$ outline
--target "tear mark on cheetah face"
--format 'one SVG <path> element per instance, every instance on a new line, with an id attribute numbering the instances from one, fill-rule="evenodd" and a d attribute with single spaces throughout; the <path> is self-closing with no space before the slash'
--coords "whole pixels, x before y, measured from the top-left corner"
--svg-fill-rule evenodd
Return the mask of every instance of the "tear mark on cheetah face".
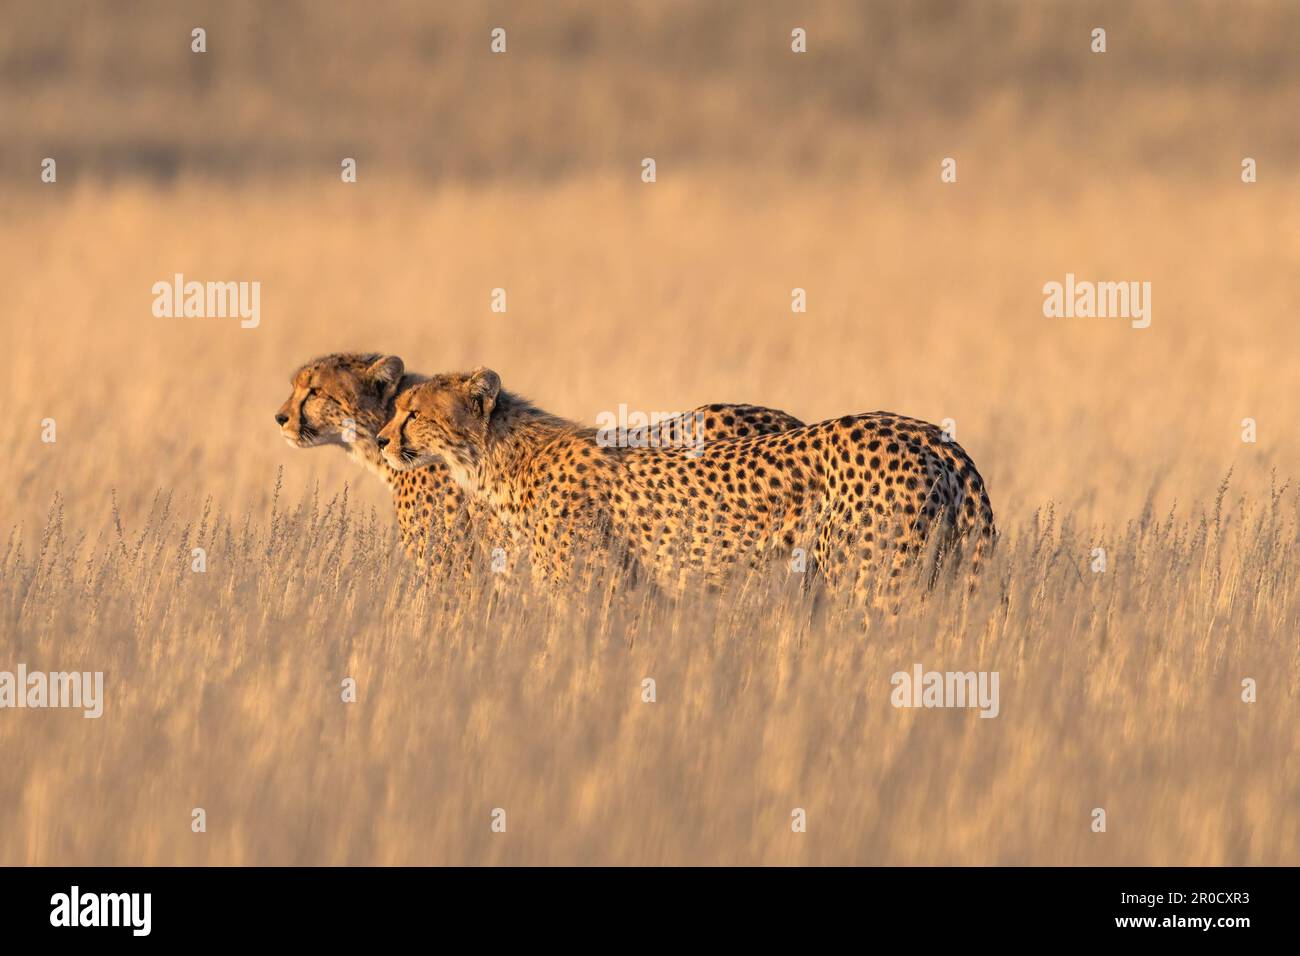
<path id="1" fill-rule="evenodd" d="M 354 435 L 372 436 L 387 418 L 387 411 L 405 372 L 401 358 L 377 353 L 340 353 L 316 359 L 297 370 L 291 378 L 291 393 L 274 415 L 287 444 L 298 449 L 329 445 L 346 445 Z"/>
<path id="2" fill-rule="evenodd" d="M 428 381 L 429 388 L 418 387 L 407 390 L 397 398 L 393 417 L 378 434 L 377 442 L 388 465 L 401 471 L 422 467 L 436 460 L 445 460 L 458 484 L 466 488 L 478 487 L 478 475 L 486 447 L 488 428 L 500 389 L 500 380 L 495 372 L 481 368 L 471 373 L 454 373 L 435 376 Z"/>

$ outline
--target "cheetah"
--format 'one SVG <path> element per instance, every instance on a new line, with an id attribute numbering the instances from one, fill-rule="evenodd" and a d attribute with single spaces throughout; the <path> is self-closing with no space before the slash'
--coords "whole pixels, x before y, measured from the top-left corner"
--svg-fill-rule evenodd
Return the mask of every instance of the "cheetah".
<path id="1" fill-rule="evenodd" d="M 445 462 L 433 457 L 414 470 L 397 470 L 385 462 L 375 438 L 392 414 L 395 398 L 426 378 L 407 371 L 401 357 L 376 353 L 334 353 L 306 363 L 291 376 L 291 394 L 274 415 L 283 437 L 294 448 L 337 445 L 382 479 L 392 495 L 401 540 L 407 554 L 420 561 L 441 561 L 447 545 L 478 536 L 488 543 L 505 539 L 492 512 L 461 491 Z M 799 427 L 803 422 L 781 411 L 753 406 L 714 404 L 659 423 L 647 430 L 646 443 L 674 440 L 699 421 L 701 440 L 763 434 Z M 430 549 L 430 530 L 436 546 Z"/>
<path id="2" fill-rule="evenodd" d="M 436 540 L 455 534 L 470 516 L 462 493 L 455 486 L 444 462 L 433 460 L 417 471 L 397 472 L 384 462 L 374 439 L 386 421 L 398 393 L 424 379 L 407 371 L 400 357 L 375 353 L 335 353 L 315 359 L 300 367 L 290 378 L 291 393 L 274 415 L 283 437 L 294 448 L 309 448 L 335 444 L 386 483 L 392 495 L 401 541 L 408 555 L 420 559 L 436 557 L 426 553 L 430 528 L 437 528 Z"/>
<path id="3" fill-rule="evenodd" d="M 969 551 L 972 575 L 995 538 L 993 514 L 983 480 L 966 452 L 932 424 L 882 411 L 853 415 L 773 433 L 713 441 L 697 449 L 608 447 L 591 430 L 545 412 L 523 398 L 504 390 L 496 372 L 481 368 L 473 372 L 436 375 L 402 393 L 376 442 L 389 466 L 401 470 L 445 460 L 455 482 L 491 507 L 519 546 L 530 551 L 535 576 L 552 585 L 565 581 L 577 544 L 598 531 L 646 566 L 659 583 L 680 586 L 685 572 L 702 572 L 709 578 L 747 554 L 751 560 L 801 547 L 815 559 L 815 572 L 832 587 L 847 586 L 856 597 L 881 601 L 878 585 L 888 562 L 885 590 L 898 591 L 896 579 L 908 563 L 918 560 L 936 528 L 941 558 Z"/>

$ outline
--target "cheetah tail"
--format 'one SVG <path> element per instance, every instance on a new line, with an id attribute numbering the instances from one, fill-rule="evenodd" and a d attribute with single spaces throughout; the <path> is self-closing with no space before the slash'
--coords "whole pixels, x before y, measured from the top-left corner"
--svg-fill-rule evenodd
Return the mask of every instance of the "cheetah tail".
<path id="1" fill-rule="evenodd" d="M 972 514 L 961 509 L 958 527 L 959 536 L 969 555 L 967 574 L 968 587 L 973 590 L 978 580 L 982 566 L 995 548 L 998 536 L 993 514 L 986 490 L 978 477 L 969 482 L 966 490 L 967 496 L 977 502 Z"/>

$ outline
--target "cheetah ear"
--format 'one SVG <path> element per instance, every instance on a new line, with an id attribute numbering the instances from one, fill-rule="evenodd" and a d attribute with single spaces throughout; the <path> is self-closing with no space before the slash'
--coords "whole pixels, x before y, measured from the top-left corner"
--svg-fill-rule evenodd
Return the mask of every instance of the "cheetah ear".
<path id="1" fill-rule="evenodd" d="M 378 385 L 381 393 L 386 397 L 391 395 L 401 380 L 404 374 L 404 363 L 400 357 L 389 355 L 382 356 L 371 364 L 367 369 L 366 375 Z"/>
<path id="2" fill-rule="evenodd" d="M 479 412 L 485 419 L 490 416 L 500 391 L 500 376 L 494 371 L 480 366 L 472 372 L 466 386 L 468 397 L 476 406 Z"/>

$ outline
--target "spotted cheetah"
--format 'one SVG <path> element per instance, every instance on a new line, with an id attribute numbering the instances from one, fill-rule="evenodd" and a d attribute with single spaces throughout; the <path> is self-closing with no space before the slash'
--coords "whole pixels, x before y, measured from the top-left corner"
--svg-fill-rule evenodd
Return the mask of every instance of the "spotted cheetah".
<path id="1" fill-rule="evenodd" d="M 425 554 L 429 529 L 436 527 L 438 541 L 457 531 L 469 518 L 462 493 L 456 488 L 444 463 L 434 460 L 416 471 L 397 472 L 385 463 L 374 440 L 390 414 L 396 394 L 422 380 L 420 375 L 407 373 L 400 357 L 375 353 L 337 353 L 317 358 L 300 367 L 290 378 L 291 393 L 274 416 L 284 438 L 292 447 L 306 448 L 335 445 L 347 451 L 352 458 L 380 477 L 391 491 L 402 543 L 408 554 L 418 558 L 437 556 Z"/>
<path id="2" fill-rule="evenodd" d="M 296 449 L 336 444 L 381 478 L 391 491 L 402 541 L 407 553 L 420 560 L 441 560 L 448 544 L 477 536 L 489 544 L 504 539 L 491 511 L 465 495 L 442 460 L 431 458 L 416 469 L 398 471 L 384 460 L 375 438 L 392 414 L 395 398 L 425 378 L 407 371 L 400 357 L 375 353 L 338 353 L 320 357 L 300 367 L 290 378 L 292 392 L 274 416 L 285 440 Z M 717 404 L 657 423 L 643 436 L 647 444 L 678 440 L 698 422 L 701 440 L 770 433 L 800 426 L 802 422 L 783 412 L 754 406 Z M 440 547 L 428 548 L 430 529 Z"/>
<path id="3" fill-rule="evenodd" d="M 995 537 L 993 514 L 982 478 L 963 449 L 931 424 L 885 412 L 853 415 L 775 433 L 714 441 L 695 449 L 608 447 L 589 429 L 542 411 L 525 399 L 502 389 L 498 373 L 480 368 L 474 372 L 437 375 L 401 393 L 376 441 L 386 461 L 395 469 L 419 468 L 441 458 L 458 484 L 492 507 L 518 544 L 530 550 L 535 575 L 552 584 L 565 580 L 577 545 L 599 531 L 650 568 L 660 583 L 681 584 L 684 572 L 703 571 L 710 578 L 740 558 L 801 547 L 814 558 L 816 571 L 833 586 L 848 585 L 857 596 L 880 600 L 879 579 L 895 592 L 902 568 L 919 557 L 936 528 L 942 557 L 969 552 L 973 572 Z"/>

